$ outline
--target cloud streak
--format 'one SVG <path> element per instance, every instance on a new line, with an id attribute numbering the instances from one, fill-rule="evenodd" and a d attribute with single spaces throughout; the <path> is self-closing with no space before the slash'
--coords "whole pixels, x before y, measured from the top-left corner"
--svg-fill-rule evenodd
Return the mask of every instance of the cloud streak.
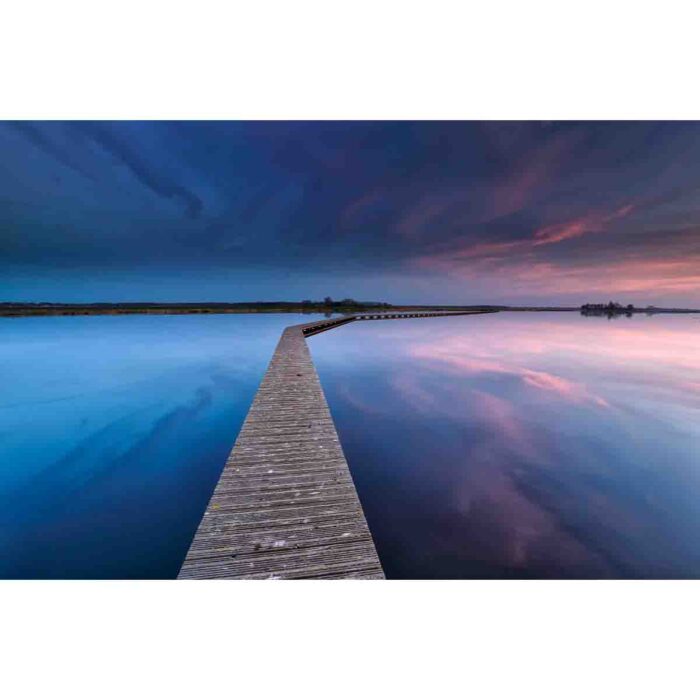
<path id="1" fill-rule="evenodd" d="M 89 136 L 102 148 L 127 167 L 133 176 L 143 185 L 159 196 L 170 199 L 174 198 L 182 201 L 185 205 L 187 213 L 190 217 L 195 218 L 199 216 L 203 207 L 201 199 L 192 191 L 171 181 L 157 172 L 141 159 L 132 147 L 124 143 L 102 123 L 81 122 L 75 127 Z"/>
<path id="2" fill-rule="evenodd" d="M 541 228 L 535 232 L 533 246 L 554 244 L 591 233 L 598 233 L 603 232 L 608 224 L 628 216 L 634 209 L 634 204 L 626 204 L 612 213 L 604 214 L 594 213 L 574 220 Z"/>
<path id="3" fill-rule="evenodd" d="M 51 299 L 85 298 L 85 290 L 101 288 L 104 271 L 120 264 L 124 281 L 114 283 L 111 299 L 152 297 L 198 299 L 204 283 L 212 299 L 284 298 L 301 286 L 300 296 L 361 296 L 364 292 L 393 303 L 581 303 L 602 295 L 626 294 L 631 302 L 700 306 L 697 266 L 700 255 L 700 207 L 696 182 L 700 176 L 700 123 L 378 122 L 179 122 L 23 122 L 0 129 L 3 160 L 0 164 L 0 248 L 5 262 L 14 266 L 0 281 L 0 298 Z"/>

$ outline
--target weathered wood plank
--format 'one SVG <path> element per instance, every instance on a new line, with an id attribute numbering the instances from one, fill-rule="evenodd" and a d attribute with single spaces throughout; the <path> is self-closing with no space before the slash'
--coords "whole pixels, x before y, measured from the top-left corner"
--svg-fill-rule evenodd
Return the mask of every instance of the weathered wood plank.
<path id="1" fill-rule="evenodd" d="M 284 331 L 180 571 L 179 579 L 222 578 L 383 578 L 383 573 L 303 332 L 304 326 L 295 326 Z"/>

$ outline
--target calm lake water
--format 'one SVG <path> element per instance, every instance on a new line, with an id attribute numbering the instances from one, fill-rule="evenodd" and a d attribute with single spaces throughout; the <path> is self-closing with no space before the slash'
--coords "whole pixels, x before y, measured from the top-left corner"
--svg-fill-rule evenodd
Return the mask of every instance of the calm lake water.
<path id="1" fill-rule="evenodd" d="M 309 343 L 386 573 L 389 578 L 605 578 L 700 577 L 700 319 L 697 315 L 620 318 L 585 318 L 573 313 L 503 313 L 479 316 L 356 323 L 313 337 Z"/>
<path id="2" fill-rule="evenodd" d="M 683 316 L 607 320 L 568 314 L 510 314 L 356 323 L 314 337 L 309 341 L 387 576 L 397 578 L 504 577 L 700 577 L 700 318 Z M 0 319 L 0 578 L 174 578 L 283 327 L 314 318 L 292 315 L 131 316 Z"/>
<path id="3" fill-rule="evenodd" d="M 284 326 L 312 320 L 317 317 L 285 314 L 264 315 L 110 316 L 0 319 L 0 374 L 3 380 L 0 401 L 0 578 L 170 578 L 175 577 Z"/>

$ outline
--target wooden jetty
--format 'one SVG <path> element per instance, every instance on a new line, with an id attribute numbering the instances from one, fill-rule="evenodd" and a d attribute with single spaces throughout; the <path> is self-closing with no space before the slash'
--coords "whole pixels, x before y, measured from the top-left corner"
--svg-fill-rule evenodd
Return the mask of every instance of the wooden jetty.
<path id="1" fill-rule="evenodd" d="M 359 313 L 285 328 L 179 573 L 178 579 L 294 579 L 320 578 L 383 579 L 384 574 L 305 338 L 354 321 L 472 314 L 480 311 L 454 312 Z"/>

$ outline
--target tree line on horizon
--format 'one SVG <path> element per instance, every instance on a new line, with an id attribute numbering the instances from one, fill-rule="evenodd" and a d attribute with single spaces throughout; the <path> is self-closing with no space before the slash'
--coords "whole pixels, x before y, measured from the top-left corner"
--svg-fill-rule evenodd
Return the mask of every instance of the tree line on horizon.
<path id="1" fill-rule="evenodd" d="M 610 317 L 622 315 L 631 316 L 636 312 L 643 311 L 632 304 L 624 305 L 618 302 L 609 301 L 607 304 L 601 303 L 587 303 L 580 306 L 582 315 L 604 315 Z M 648 306 L 643 310 L 648 313 L 654 310 L 654 306 Z"/>

